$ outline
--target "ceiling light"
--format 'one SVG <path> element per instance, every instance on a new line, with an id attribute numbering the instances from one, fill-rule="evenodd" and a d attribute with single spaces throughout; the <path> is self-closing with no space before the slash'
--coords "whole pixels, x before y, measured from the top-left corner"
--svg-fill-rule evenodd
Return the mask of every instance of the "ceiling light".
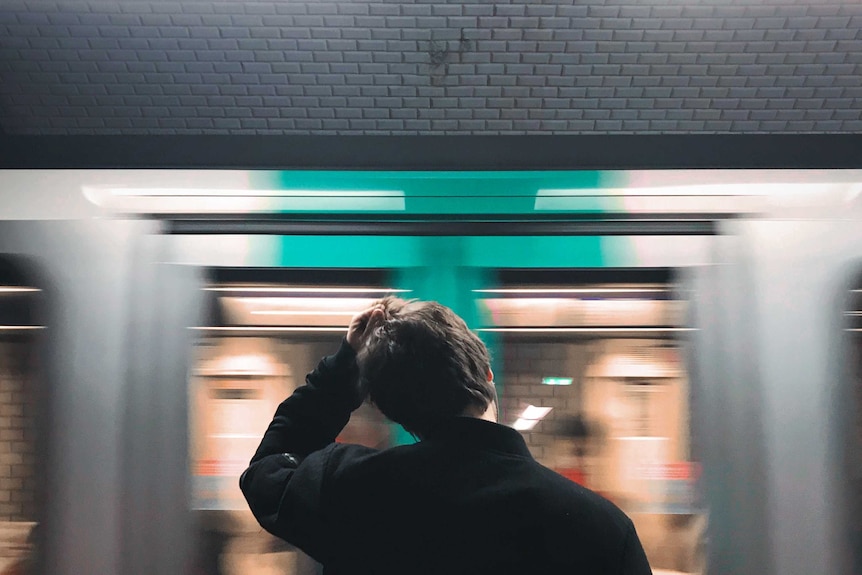
<path id="1" fill-rule="evenodd" d="M 110 190 L 112 195 L 124 197 L 214 197 L 321 197 L 404 197 L 404 192 L 397 190 L 319 190 L 297 189 L 226 189 L 204 188 L 114 188 Z"/>
<path id="2" fill-rule="evenodd" d="M 553 408 L 547 407 L 539 407 L 531 405 L 528 405 L 521 414 L 517 420 L 513 423 L 512 427 L 517 430 L 522 431 L 533 429 L 541 419 L 545 417 Z"/>
<path id="3" fill-rule="evenodd" d="M 576 327 L 554 328 L 530 328 L 501 327 L 497 328 L 480 328 L 476 331 L 483 332 L 508 333 L 654 333 L 677 332 L 686 332 L 697 331 L 697 328 L 672 327 Z"/>
<path id="4" fill-rule="evenodd" d="M 252 315 L 265 315 L 288 316 L 302 316 L 311 315 L 334 316 L 352 316 L 361 312 L 353 310 L 342 311 L 322 310 L 256 310 L 251 312 Z"/>
<path id="5" fill-rule="evenodd" d="M 520 417 L 524 419 L 535 420 L 539 420 L 546 416 L 552 409 L 551 407 L 539 407 L 531 405 L 528 405 L 522 413 Z"/>
<path id="6" fill-rule="evenodd" d="M 245 287 L 241 286 L 210 286 L 202 289 L 206 291 L 223 292 L 269 293 L 320 293 L 335 294 L 378 293 L 382 294 L 395 293 L 405 293 L 413 291 L 405 289 L 346 287 L 317 287 L 313 286 L 303 287 L 275 287 L 249 286 Z"/>
<path id="7" fill-rule="evenodd" d="M 815 193 L 822 192 L 824 183 L 748 183 L 736 182 L 734 183 L 684 185 L 649 186 L 618 188 L 599 188 L 539 189 L 537 193 L 537 200 L 545 198 L 592 197 L 635 197 L 639 196 L 650 197 L 721 197 L 734 198 L 745 197 L 784 196 Z"/>
<path id="8" fill-rule="evenodd" d="M 212 326 L 208 327 L 203 326 L 199 327 L 193 327 L 189 329 L 197 331 L 251 332 L 343 332 L 347 331 L 348 327 L 324 327 L 302 326 Z"/>
<path id="9" fill-rule="evenodd" d="M 360 211 L 369 212 L 397 212 L 406 210 L 405 192 L 398 190 L 335 190 L 273 189 L 179 188 L 175 187 L 155 188 L 138 188 L 90 186 L 83 186 L 82 191 L 89 200 L 98 206 L 122 212 L 159 214 L 166 213 L 193 213 L 197 214 L 220 213 L 249 213 L 330 212 Z"/>
<path id="10" fill-rule="evenodd" d="M 471 290 L 475 293 L 525 294 L 592 294 L 615 293 L 664 293 L 669 291 L 668 288 L 620 288 L 615 288 L 505 288 L 479 289 Z"/>
<path id="11" fill-rule="evenodd" d="M 537 425 L 538 421 L 536 420 L 528 420 L 519 418 L 512 425 L 513 429 L 520 431 L 525 431 L 533 429 Z"/>

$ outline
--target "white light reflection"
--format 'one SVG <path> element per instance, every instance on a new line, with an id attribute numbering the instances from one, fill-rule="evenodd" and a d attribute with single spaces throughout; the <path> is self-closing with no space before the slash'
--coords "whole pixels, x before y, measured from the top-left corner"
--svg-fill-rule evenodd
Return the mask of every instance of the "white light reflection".
<path id="1" fill-rule="evenodd" d="M 253 286 L 212 286 L 203 288 L 204 291 L 223 292 L 269 293 L 317 293 L 338 294 L 375 293 L 385 294 L 392 293 L 407 293 L 413 291 L 408 289 L 373 288 L 355 287 L 348 288 L 322 287 L 275 287 Z"/>
<path id="2" fill-rule="evenodd" d="M 538 189 L 537 198 L 570 197 L 631 197 L 635 196 L 658 197 L 722 197 L 727 198 L 754 197 L 802 195 L 821 192 L 826 184 L 820 182 L 810 183 L 788 183 L 784 182 L 770 183 L 761 182 L 749 183 L 736 182 L 731 184 L 713 184 L 679 185 L 597 189 L 593 188 Z"/>
<path id="3" fill-rule="evenodd" d="M 566 328 L 480 328 L 476 331 L 483 332 L 524 333 L 655 333 L 678 332 L 690 332 L 697 331 L 697 328 L 670 327 L 568 327 Z"/>
<path id="4" fill-rule="evenodd" d="M 255 355 L 237 355 L 233 356 L 228 356 L 221 359 L 219 367 L 221 372 L 230 372 L 241 373 L 245 372 L 252 373 L 268 373 L 270 370 L 270 363 L 265 356 Z"/>
<path id="5" fill-rule="evenodd" d="M 318 315 L 327 316 L 352 316 L 358 314 L 359 310 L 346 310 L 342 311 L 322 310 L 255 310 L 250 312 L 253 316 L 254 315 L 296 316 Z"/>
<path id="6" fill-rule="evenodd" d="M 539 420 L 546 416 L 552 409 L 551 407 L 540 407 L 529 405 L 522 413 L 520 417 L 526 419 Z"/>
<path id="7" fill-rule="evenodd" d="M 670 290 L 667 288 L 495 288 L 491 289 L 477 289 L 471 290 L 475 293 L 525 294 L 585 294 L 640 293 L 665 293 Z"/>
<path id="8" fill-rule="evenodd" d="M 528 405 L 516 421 L 512 425 L 513 429 L 524 431 L 533 429 L 552 409 L 551 407 L 539 407 L 531 405 Z"/>
<path id="9" fill-rule="evenodd" d="M 348 327 L 321 327 L 299 326 L 211 326 L 209 327 L 201 326 L 199 327 L 188 328 L 195 331 L 214 331 L 237 332 L 346 332 Z"/>
<path id="10" fill-rule="evenodd" d="M 528 420 L 519 418 L 512 425 L 513 429 L 520 431 L 525 431 L 533 429 L 538 422 L 533 420 Z"/>
<path id="11" fill-rule="evenodd" d="M 279 308 L 308 309 L 324 309 L 329 308 L 330 311 L 337 311 L 332 308 L 341 308 L 344 310 L 363 309 L 375 301 L 373 298 L 317 298 L 313 297 L 309 298 L 285 297 L 228 297 L 225 299 L 239 301 L 245 305 L 254 306 L 271 306 Z"/>
<path id="12" fill-rule="evenodd" d="M 204 188 L 111 188 L 110 193 L 115 196 L 126 197 L 249 197 L 289 197 L 293 198 L 312 197 L 366 197 L 375 198 L 380 197 L 403 198 L 405 192 L 397 190 L 319 190 L 297 189 L 226 189 Z"/>
<path id="13" fill-rule="evenodd" d="M 337 211 L 341 212 L 349 210 L 395 212 L 405 210 L 405 193 L 399 190 L 308 190 L 200 188 L 129 188 L 121 187 L 113 188 L 82 186 L 84 196 L 96 205 L 117 211 L 135 213 L 245 213 Z"/>

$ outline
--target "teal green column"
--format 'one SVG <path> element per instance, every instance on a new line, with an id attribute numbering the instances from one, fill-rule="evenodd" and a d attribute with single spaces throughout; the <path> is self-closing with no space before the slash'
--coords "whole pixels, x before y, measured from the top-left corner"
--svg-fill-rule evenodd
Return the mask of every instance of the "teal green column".
<path id="1" fill-rule="evenodd" d="M 487 268 L 467 265 L 467 258 L 469 237 L 422 237 L 413 239 L 417 244 L 415 265 L 396 270 L 395 284 L 398 288 L 412 290 L 408 297 L 440 302 L 450 308 L 463 319 L 472 330 L 488 324 L 488 318 L 484 318 L 477 303 L 478 294 L 473 291 L 488 287 L 493 280 Z M 498 362 L 497 343 L 496 338 L 486 338 L 484 333 L 480 335 L 491 353 L 493 370 L 497 381 L 501 381 L 502 371 L 502 357 Z M 413 437 L 397 425 L 394 435 L 396 445 L 415 442 Z"/>

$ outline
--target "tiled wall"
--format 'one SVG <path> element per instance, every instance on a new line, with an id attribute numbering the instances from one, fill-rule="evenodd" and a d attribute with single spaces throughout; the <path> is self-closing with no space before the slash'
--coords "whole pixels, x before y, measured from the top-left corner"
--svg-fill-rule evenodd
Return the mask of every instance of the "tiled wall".
<path id="1" fill-rule="evenodd" d="M 553 438 L 558 424 L 567 415 L 577 414 L 579 406 L 579 390 L 587 367 L 595 350 L 595 345 L 590 343 L 532 342 L 507 342 L 502 347 L 504 355 L 503 393 L 501 418 L 503 423 L 511 424 L 528 404 L 554 408 L 534 429 L 523 434 L 534 456 L 542 463 L 553 466 Z M 541 384 L 542 377 L 573 377 L 572 386 L 550 386 Z"/>
<path id="2" fill-rule="evenodd" d="M 34 485 L 35 477 L 35 428 L 34 407 L 28 388 L 27 362 L 23 358 L 28 351 L 24 343 L 0 342 L 0 521 L 32 521 L 36 518 Z"/>

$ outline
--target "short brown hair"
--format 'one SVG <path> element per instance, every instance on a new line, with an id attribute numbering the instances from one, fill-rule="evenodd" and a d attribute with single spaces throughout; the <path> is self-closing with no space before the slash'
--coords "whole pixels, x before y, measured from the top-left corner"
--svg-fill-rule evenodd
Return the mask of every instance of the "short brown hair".
<path id="1" fill-rule="evenodd" d="M 372 402 L 391 420 L 402 425 L 409 432 L 423 435 L 429 426 L 443 418 L 462 415 L 470 410 L 482 414 L 496 398 L 495 386 L 488 379 L 491 358 L 485 345 L 452 310 L 436 302 L 414 300 L 410 301 L 389 297 L 380 301 L 385 310 L 385 321 L 370 336 L 358 356 L 361 384 Z"/>

